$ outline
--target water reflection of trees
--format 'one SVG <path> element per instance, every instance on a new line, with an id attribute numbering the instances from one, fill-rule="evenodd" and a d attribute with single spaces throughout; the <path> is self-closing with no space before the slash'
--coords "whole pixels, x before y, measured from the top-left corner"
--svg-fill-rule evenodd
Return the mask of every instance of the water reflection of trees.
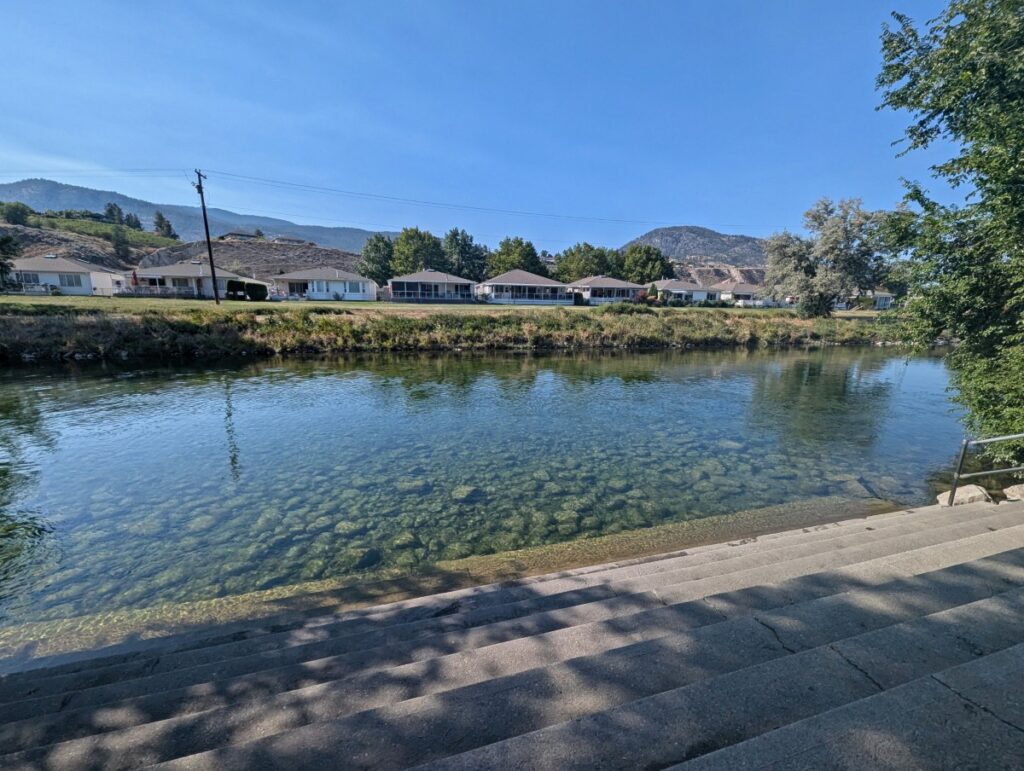
<path id="1" fill-rule="evenodd" d="M 758 370 L 753 382 L 748 419 L 753 429 L 779 434 L 804 443 L 832 442 L 838 437 L 861 446 L 870 446 L 882 430 L 892 391 L 892 383 L 875 376 L 890 362 L 890 356 L 874 351 L 847 352 L 819 351 L 788 358 Z"/>

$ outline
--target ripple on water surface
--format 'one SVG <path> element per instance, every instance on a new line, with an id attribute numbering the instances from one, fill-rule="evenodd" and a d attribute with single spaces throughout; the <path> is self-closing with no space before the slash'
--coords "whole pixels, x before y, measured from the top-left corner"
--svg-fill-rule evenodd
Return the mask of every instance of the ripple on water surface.
<path id="1" fill-rule="evenodd" d="M 950 464 L 961 431 L 946 395 L 947 377 L 939 358 L 905 358 L 882 350 L 836 350 L 774 353 L 729 352 L 556 356 L 378 357 L 199 370 L 7 372 L 0 376 L 0 609 L 7 624 L 203 600 L 318 580 L 414 573 L 438 562 L 602 536 L 824 496 L 847 500 L 883 499 L 911 506 L 933 495 L 927 480 Z"/>

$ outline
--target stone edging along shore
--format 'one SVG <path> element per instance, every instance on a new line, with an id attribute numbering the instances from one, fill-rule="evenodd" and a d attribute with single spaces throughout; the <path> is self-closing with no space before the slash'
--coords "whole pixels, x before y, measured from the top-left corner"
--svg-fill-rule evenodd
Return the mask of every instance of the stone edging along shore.
<path id="1" fill-rule="evenodd" d="M 408 308 L 336 310 L 323 306 L 248 309 L 244 307 L 128 310 L 108 311 L 98 308 L 20 306 L 0 303 L 0 361 L 33 363 L 74 359 L 138 361 L 176 361 L 386 351 L 531 350 L 711 348 L 778 348 L 832 345 L 876 345 L 894 343 L 900 338 L 895 325 L 877 320 L 842 318 L 804 320 L 787 311 L 703 309 L 653 309 L 648 312 L 616 313 L 604 308 L 561 308 L 501 311 L 453 312 Z"/>

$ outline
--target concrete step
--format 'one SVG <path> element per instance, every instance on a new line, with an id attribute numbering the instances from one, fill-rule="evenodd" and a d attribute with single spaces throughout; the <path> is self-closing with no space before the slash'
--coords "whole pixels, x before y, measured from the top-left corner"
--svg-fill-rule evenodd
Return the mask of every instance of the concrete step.
<path id="1" fill-rule="evenodd" d="M 168 769 L 279 769 L 337 764 L 342 758 L 348 767 L 394 769 L 435 761 L 437 768 L 482 769 L 559 769 L 656 768 L 683 760 L 884 690 L 873 670 L 900 663 L 906 681 L 1015 645 L 1024 639 L 1024 590 L 1016 590 L 847 638 L 857 623 L 843 620 L 846 609 L 861 615 L 862 609 L 835 606 L 822 611 L 839 642 L 822 643 L 825 633 L 797 619 L 784 636 L 778 629 L 789 618 L 783 610 L 632 646 L 627 652 L 580 660 L 416 699 L 247 741 L 245 735 L 233 736 L 230 746 L 173 760 L 156 767 Z M 68 769 L 71 758 L 54 751 L 48 758 Z"/>
<path id="2" fill-rule="evenodd" d="M 653 560 L 634 560 L 593 569 L 585 575 L 571 570 L 524 583 L 532 591 L 546 592 L 557 575 L 559 592 L 543 603 L 534 595 L 502 605 L 487 605 L 425 618 L 416 617 L 403 623 L 392 617 L 384 626 L 368 618 L 342 618 L 333 623 L 323 618 L 312 619 L 299 628 L 213 641 L 204 646 L 189 646 L 182 650 L 167 649 L 92 666 L 52 671 L 41 670 L 0 681 L 0 701 L 15 700 L 120 681 L 229 658 L 344 637 L 356 645 L 359 634 L 371 645 L 385 645 L 416 636 L 474 627 L 508 618 L 519 617 L 533 607 L 528 601 L 537 601 L 537 611 L 545 605 L 554 608 L 589 603 L 609 597 L 615 593 L 601 590 L 597 584 L 731 560 L 754 553 L 784 548 L 789 551 L 778 554 L 779 560 L 798 552 L 816 552 L 810 544 L 835 544 L 842 546 L 917 529 L 920 516 L 928 516 L 932 527 L 996 512 L 991 503 L 973 509 L 938 509 L 922 514 L 906 513 L 853 520 L 774 535 L 769 541 L 748 540 L 741 544 L 702 548 L 694 553 Z M 570 589 L 566 582 L 581 582 L 584 586 Z M 386 634 L 391 626 L 403 628 L 399 633 Z"/>
<path id="3" fill-rule="evenodd" d="M 675 771 L 751 771 L 768 768 L 805 769 L 910 769 L 1020 769 L 1024 763 L 1024 705 L 1019 688 L 1024 679 L 1024 645 L 1018 645 L 942 671 L 783 727 L 672 767 Z"/>
<path id="4" fill-rule="evenodd" d="M 616 596 L 608 603 L 592 603 L 578 613 L 548 614 L 538 619 L 520 614 L 522 624 L 505 626 L 499 633 L 521 636 L 625 614 L 662 604 L 671 604 L 861 562 L 926 546 L 1010 528 L 1022 518 L 1015 510 L 999 508 L 977 520 L 924 530 L 917 526 L 912 532 L 884 538 L 883 533 L 895 533 L 899 530 L 850 534 L 842 542 L 830 541 L 827 551 L 790 561 L 742 570 L 746 563 L 732 560 L 625 581 L 613 586 Z M 92 706 L 143 695 L 309 662 L 309 666 L 297 675 L 308 685 L 322 680 L 324 668 L 332 680 L 340 675 L 329 659 L 345 655 L 344 672 L 375 665 L 381 653 L 402 655 L 408 647 L 396 642 L 397 652 L 387 648 L 385 638 L 368 636 L 361 639 L 335 638 L 281 647 L 252 655 L 224 658 L 134 678 L 131 668 L 117 681 L 91 687 L 87 683 L 92 671 L 42 680 L 33 687 L 38 695 L 0 705 L 0 724 L 47 713 Z M 444 642 L 441 649 L 430 649 L 431 638 L 424 638 L 423 645 L 412 645 L 435 656 L 453 652 L 452 643 Z M 1003 549 L 1012 548 L 1022 534 L 1014 531 L 1000 540 Z M 628 598 L 646 591 L 636 582 L 654 582 L 645 587 L 650 596 Z M 488 629 L 475 639 L 488 641 Z M 398 662 L 395 658 L 386 658 L 386 667 Z M 751 558 L 763 562 L 763 555 L 754 554 Z M 211 651 L 205 649 L 194 653 L 205 655 Z M 715 568 L 729 568 L 721 574 Z M 538 601 L 543 604 L 548 598 L 542 596 Z M 862 544 L 865 535 L 873 537 Z"/>
<path id="5" fill-rule="evenodd" d="M 337 716 L 387 703 L 585 655 L 714 623 L 841 592 L 853 603 L 870 591 L 875 597 L 903 592 L 905 602 L 924 602 L 936 587 L 961 586 L 962 598 L 978 598 L 1024 584 L 1024 548 L 980 560 L 934 570 L 911 578 L 864 574 L 860 576 L 814 576 L 795 579 L 771 594 L 756 590 L 662 608 L 619 619 L 539 635 L 381 671 L 346 676 L 339 671 L 337 680 L 324 679 L 325 686 L 303 686 L 303 677 L 289 679 L 285 670 L 138 697 L 94 708 L 73 709 L 0 726 L 0 743 L 8 752 L 115 731 L 126 737 L 125 729 L 146 724 L 145 730 L 133 732 L 129 744 L 137 749 L 159 737 L 159 746 L 168 747 L 167 735 L 188 737 L 190 751 L 196 751 L 202 741 L 213 741 L 218 735 L 236 735 L 245 727 L 262 720 L 270 706 L 279 715 L 291 711 L 309 719 L 313 714 Z"/>
<path id="6" fill-rule="evenodd" d="M 660 768 L 685 761 L 885 690 L 1019 644 L 1024 633 L 1024 610 L 1019 599 L 1009 602 L 998 599 L 961 607 L 810 650 L 568 722 L 424 765 L 431 769 L 605 769 Z M 878 675 L 888 668 L 902 668 L 901 681 L 884 682 Z M 869 653 L 877 667 L 857 659 L 853 649 Z"/>
<path id="7" fill-rule="evenodd" d="M 551 687 L 553 681 L 577 703 L 608 706 L 620 703 L 624 693 L 635 698 L 770 658 L 818 646 L 856 634 L 996 596 L 1024 600 L 1024 587 L 1005 592 L 1006 587 L 1024 585 L 1021 555 L 1012 560 L 995 560 L 898 580 L 871 589 L 859 589 L 744 617 L 709 622 L 689 609 L 667 608 L 648 614 L 627 630 L 595 628 L 573 638 L 521 641 L 354 677 L 273 697 L 68 742 L 0 759 L 4 765 L 58 761 L 63 769 L 86 767 L 81 761 L 102 757 L 104 769 L 129 768 L 274 733 L 421 698 L 430 693 L 459 692 L 472 701 L 479 697 L 473 690 L 505 694 Z M 607 673 L 597 683 L 579 673 L 616 672 L 623 685 L 609 693 L 601 692 Z"/>
<path id="8" fill-rule="evenodd" d="M 346 677 L 353 673 L 345 668 L 345 656 L 284 668 L 125 699 L 91 708 L 66 709 L 52 715 L 25 719 L 0 727 L 0 746 L 16 749 L 129 727 L 156 720 L 270 698 L 274 694 Z M 954 581 L 976 581 L 979 570 L 993 582 L 1011 581 L 1008 571 L 1021 564 L 1023 550 L 998 553 L 1007 541 L 1005 534 L 997 538 L 992 533 L 963 542 L 954 554 L 943 544 L 825 572 L 803 575 L 770 587 L 755 587 L 726 593 L 675 606 L 675 619 L 680 625 L 686 611 L 712 608 L 722 618 L 735 617 L 833 594 L 876 587 L 911 574 L 948 575 Z M 440 654 L 441 644 L 434 640 L 428 647 L 411 649 L 408 656 L 398 657 L 385 651 L 375 663 L 379 669 Z M 508 626 L 500 624 L 478 633 L 490 635 L 489 644 L 502 641 L 496 629 Z M 580 627 L 569 635 L 585 636 L 591 627 Z M 476 640 L 470 639 L 461 641 L 472 647 Z M 368 671 L 375 668 L 362 661 Z M 970 558 L 978 561 L 957 564 Z M 571 637 L 560 640 L 563 647 Z M 1017 540 L 1024 543 L 1024 532 Z"/>
<path id="9" fill-rule="evenodd" d="M 934 506 L 849 519 L 728 542 L 695 547 L 676 552 L 563 571 L 501 583 L 461 589 L 354 611 L 331 612 L 331 608 L 318 606 L 274 617 L 205 628 L 150 640 L 132 641 L 93 652 L 79 652 L 38 659 L 26 665 L 27 670 L 0 676 L 0 701 L 26 697 L 25 683 L 36 684 L 43 678 L 137 662 L 137 671 L 144 672 L 158 656 L 166 662 L 170 654 L 253 640 L 252 652 L 259 650 L 258 638 L 328 626 L 331 635 L 354 634 L 392 624 L 406 624 L 453 616 L 490 607 L 516 604 L 518 598 L 536 598 L 539 594 L 552 595 L 550 582 L 576 579 L 586 588 L 602 581 L 594 579 L 631 570 L 633 576 L 664 571 L 690 562 L 695 565 L 758 550 L 795 543 L 832 539 L 848 531 L 881 530 L 926 518 L 933 524 L 961 521 L 993 511 L 995 504 L 981 503 L 951 509 Z M 550 607 L 561 607 L 599 599 L 600 588 L 574 595 L 575 583 L 558 589 L 565 597 L 552 599 Z M 316 594 L 302 597 L 303 605 L 313 602 Z M 272 649 L 277 643 L 273 640 L 263 649 Z"/>

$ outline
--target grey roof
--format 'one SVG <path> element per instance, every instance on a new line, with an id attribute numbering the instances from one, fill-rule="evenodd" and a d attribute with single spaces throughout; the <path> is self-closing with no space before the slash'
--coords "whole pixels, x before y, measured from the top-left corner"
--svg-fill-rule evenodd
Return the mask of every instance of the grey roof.
<path id="1" fill-rule="evenodd" d="M 554 279 L 553 279 L 518 269 L 514 269 L 489 279 L 480 283 L 486 286 L 497 285 L 540 286 L 546 286 L 563 288 L 567 285 Z"/>
<path id="2" fill-rule="evenodd" d="M 374 283 L 371 279 L 359 275 L 354 273 L 334 268 L 326 267 L 320 267 L 294 271 L 289 273 L 277 275 L 272 278 L 276 279 L 305 281 L 310 280 L 331 280 L 360 281 Z"/>
<path id="3" fill-rule="evenodd" d="M 96 272 L 117 274 L 117 272 L 104 267 L 69 257 L 40 255 L 30 257 L 13 259 L 14 271 L 34 272 L 85 273 Z"/>
<path id="4" fill-rule="evenodd" d="M 636 284 L 615 278 L 604 276 L 590 276 L 571 283 L 569 287 L 592 288 L 635 289 L 639 290 L 646 288 L 642 285 Z"/>
<path id="5" fill-rule="evenodd" d="M 666 279 L 654 282 L 654 284 L 659 290 L 670 291 L 695 291 L 702 290 L 705 288 L 697 284 L 689 281 L 678 279 Z"/>
<path id="6" fill-rule="evenodd" d="M 139 277 L 179 277 L 210 278 L 210 268 L 207 261 L 184 261 L 175 264 L 137 269 L 136 272 Z M 240 279 L 246 281 L 266 284 L 267 282 L 241 275 L 216 265 L 217 278 Z"/>
<path id="7" fill-rule="evenodd" d="M 446 283 L 449 284 L 473 284 L 473 281 L 454 275 L 431 269 L 427 269 L 415 273 L 394 277 L 387 283 L 396 282 Z"/>

